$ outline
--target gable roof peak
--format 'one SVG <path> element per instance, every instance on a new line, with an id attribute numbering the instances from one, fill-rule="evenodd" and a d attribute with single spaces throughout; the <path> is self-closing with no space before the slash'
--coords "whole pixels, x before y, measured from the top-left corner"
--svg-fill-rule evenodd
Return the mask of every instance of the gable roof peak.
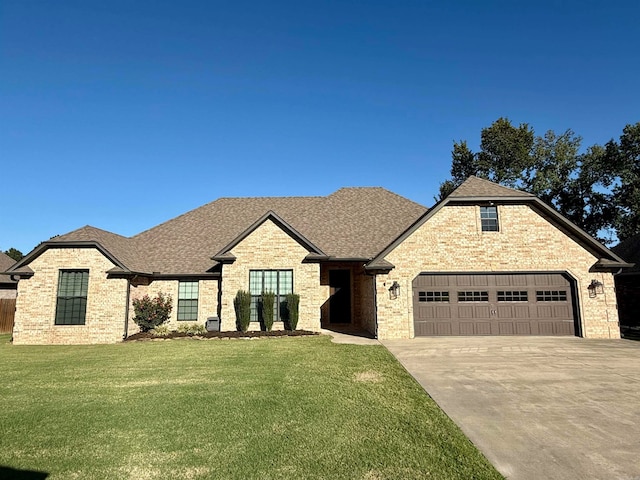
<path id="1" fill-rule="evenodd" d="M 504 197 L 535 197 L 533 194 L 512 188 L 506 187 L 485 179 L 471 175 L 449 195 L 449 197 L 456 198 L 481 197 L 495 198 Z"/>

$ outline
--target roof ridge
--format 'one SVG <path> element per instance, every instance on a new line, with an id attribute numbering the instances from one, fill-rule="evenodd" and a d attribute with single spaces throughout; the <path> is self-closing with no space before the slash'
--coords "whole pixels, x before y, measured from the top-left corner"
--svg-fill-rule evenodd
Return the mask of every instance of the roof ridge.
<path id="1" fill-rule="evenodd" d="M 447 196 L 457 198 L 474 197 L 504 197 L 507 192 L 511 196 L 535 198 L 535 195 L 517 188 L 508 187 L 487 179 L 479 177 L 475 175 L 471 175 Z"/>

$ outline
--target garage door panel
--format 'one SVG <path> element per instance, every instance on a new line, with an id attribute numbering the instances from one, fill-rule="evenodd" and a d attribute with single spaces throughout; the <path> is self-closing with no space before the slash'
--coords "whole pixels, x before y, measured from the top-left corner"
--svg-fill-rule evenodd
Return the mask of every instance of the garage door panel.
<path id="1" fill-rule="evenodd" d="M 573 304 L 572 283 L 561 273 L 531 273 L 526 274 L 466 274 L 420 275 L 413 281 L 414 297 L 414 331 L 417 335 L 576 335 Z"/>
<path id="2" fill-rule="evenodd" d="M 573 322 L 571 321 L 563 321 L 561 322 L 555 322 L 556 331 L 555 335 L 574 335 L 575 333 L 575 327 Z"/>
<path id="3" fill-rule="evenodd" d="M 414 331 L 416 336 L 431 336 L 435 335 L 435 327 L 433 322 L 416 322 L 414 326 Z"/>
<path id="4" fill-rule="evenodd" d="M 498 325 L 498 335 L 514 335 L 515 331 L 513 322 L 499 322 Z"/>

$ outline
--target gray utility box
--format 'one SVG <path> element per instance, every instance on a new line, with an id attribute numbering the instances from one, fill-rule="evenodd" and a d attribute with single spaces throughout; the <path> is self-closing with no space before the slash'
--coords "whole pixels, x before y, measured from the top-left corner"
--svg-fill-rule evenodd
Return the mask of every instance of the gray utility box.
<path id="1" fill-rule="evenodd" d="M 219 332 L 220 330 L 220 321 L 219 317 L 208 317 L 206 323 L 206 330 L 210 332 Z"/>

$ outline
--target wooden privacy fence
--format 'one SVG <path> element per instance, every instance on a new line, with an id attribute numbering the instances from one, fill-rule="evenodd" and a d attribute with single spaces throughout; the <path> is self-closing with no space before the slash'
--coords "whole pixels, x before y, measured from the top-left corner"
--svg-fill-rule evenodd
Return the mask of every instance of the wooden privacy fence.
<path id="1" fill-rule="evenodd" d="M 15 312 L 16 303 L 16 299 L 0 299 L 0 333 L 12 333 L 13 329 Z"/>

